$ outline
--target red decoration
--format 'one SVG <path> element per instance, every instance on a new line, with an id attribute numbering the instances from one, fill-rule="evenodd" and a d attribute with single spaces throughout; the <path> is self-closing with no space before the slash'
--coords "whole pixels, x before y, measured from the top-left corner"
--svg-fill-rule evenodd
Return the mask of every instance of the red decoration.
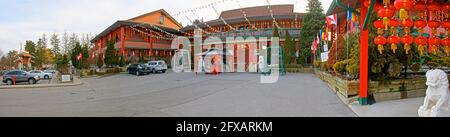
<path id="1" fill-rule="evenodd" d="M 442 23 L 442 27 L 446 29 L 450 29 L 450 21 L 446 20 L 448 21 L 443 21 Z"/>
<path id="2" fill-rule="evenodd" d="M 392 53 L 396 53 L 397 48 L 397 44 L 401 41 L 400 40 L 398 36 L 391 35 L 393 36 L 389 36 L 387 40 L 389 45 L 390 43 L 391 45 L 391 50 L 394 52 Z"/>
<path id="3" fill-rule="evenodd" d="M 440 43 L 440 39 L 436 37 L 431 37 L 428 39 L 428 43 L 431 47 L 431 51 L 434 53 L 437 53 Z"/>
<path id="4" fill-rule="evenodd" d="M 427 8 L 429 12 L 430 10 L 429 19 L 430 20 L 435 20 L 435 17 L 436 19 L 438 13 L 437 13 L 440 9 L 441 8 L 438 3 L 434 2 L 430 3 L 429 2 Z"/>
<path id="5" fill-rule="evenodd" d="M 400 11 L 399 13 L 399 17 L 401 20 L 405 20 L 405 19 L 409 18 L 408 11 L 409 10 L 413 7 L 413 4 L 411 0 L 395 0 L 394 5 L 396 9 Z"/>
<path id="6" fill-rule="evenodd" d="M 425 15 L 426 17 L 427 6 L 422 2 L 418 3 L 414 6 L 414 8 L 415 10 L 419 12 L 419 15 L 417 15 L 421 18 L 419 19 L 424 19 Z"/>
<path id="7" fill-rule="evenodd" d="M 382 54 L 384 49 L 384 45 L 386 44 L 386 38 L 382 36 L 377 36 L 374 41 L 375 44 L 377 44 L 379 52 L 381 53 L 379 54 Z"/>
<path id="8" fill-rule="evenodd" d="M 431 11 L 436 11 L 440 10 L 440 7 L 438 3 L 434 2 L 433 2 L 429 4 L 428 3 L 427 9 Z"/>
<path id="9" fill-rule="evenodd" d="M 390 8 L 387 7 L 387 6 L 383 6 L 385 7 L 377 12 L 379 17 L 383 19 L 383 23 L 385 27 L 386 31 L 388 28 L 390 18 L 392 18 L 394 16 L 395 12 L 395 11 Z"/>
<path id="10" fill-rule="evenodd" d="M 399 21 L 395 20 L 396 19 L 391 19 L 389 22 L 389 26 L 391 27 L 391 31 L 394 35 L 395 31 L 395 27 L 396 29 L 399 25 L 400 24 Z"/>
<path id="11" fill-rule="evenodd" d="M 418 27 L 419 35 L 422 35 L 423 31 L 423 29 L 427 24 L 425 20 L 416 20 L 414 23 L 414 25 L 417 29 Z"/>
<path id="12" fill-rule="evenodd" d="M 441 39 L 441 43 L 445 48 L 445 52 L 448 54 L 446 55 L 450 55 L 450 38 L 446 38 L 442 40 Z"/>
<path id="13" fill-rule="evenodd" d="M 414 41 L 416 44 L 417 46 L 418 44 L 418 49 L 420 53 L 420 55 L 423 55 L 425 45 L 427 45 L 427 40 L 426 38 L 422 36 L 419 36 L 415 38 Z"/>
<path id="14" fill-rule="evenodd" d="M 401 43 L 404 44 L 404 48 L 406 52 L 407 55 L 411 49 L 410 45 L 413 43 L 413 39 L 412 36 L 406 35 L 401 38 Z"/>
<path id="15" fill-rule="evenodd" d="M 410 29 L 413 25 L 414 24 L 412 20 L 411 19 L 407 19 L 402 21 L 401 22 L 401 26 L 404 27 L 406 35 L 407 34 L 409 34 L 410 30 Z"/>
<path id="16" fill-rule="evenodd" d="M 428 25 L 431 29 L 432 27 L 432 32 L 434 35 L 437 31 L 436 30 L 439 26 L 440 28 L 440 22 L 435 20 L 430 20 L 429 22 L 428 20 Z"/>
<path id="17" fill-rule="evenodd" d="M 384 27 L 383 21 L 380 19 L 378 19 L 378 20 L 374 22 L 374 27 L 377 28 L 377 34 L 380 35 L 383 33 L 383 30 L 382 30 Z"/>

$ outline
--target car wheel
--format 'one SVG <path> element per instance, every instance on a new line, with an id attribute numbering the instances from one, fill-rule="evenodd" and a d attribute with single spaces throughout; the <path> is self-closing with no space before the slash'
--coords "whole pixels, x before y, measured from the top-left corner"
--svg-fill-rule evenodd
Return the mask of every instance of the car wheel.
<path id="1" fill-rule="evenodd" d="M 166 73 L 166 70 L 161 71 L 164 73 Z"/>
<path id="2" fill-rule="evenodd" d="M 7 86 L 8 85 L 12 85 L 13 83 L 13 81 L 9 79 L 7 80 L 6 81 Z"/>
<path id="3" fill-rule="evenodd" d="M 155 74 L 158 72 L 154 69 L 152 69 L 152 73 L 156 73 Z"/>
<path id="4" fill-rule="evenodd" d="M 136 70 L 136 76 L 139 76 L 140 75 L 138 70 L 137 72 Z"/>
<path id="5" fill-rule="evenodd" d="M 45 74 L 44 79 L 49 79 L 49 77 L 50 76 L 46 75 Z"/>
<path id="6" fill-rule="evenodd" d="M 28 80 L 28 83 L 31 84 L 35 84 L 37 82 L 32 78 Z"/>

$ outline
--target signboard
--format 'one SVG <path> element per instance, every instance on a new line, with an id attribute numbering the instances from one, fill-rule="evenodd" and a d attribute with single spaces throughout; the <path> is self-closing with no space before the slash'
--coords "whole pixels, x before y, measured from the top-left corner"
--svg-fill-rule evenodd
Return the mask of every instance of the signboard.
<path id="1" fill-rule="evenodd" d="M 330 52 L 323 52 L 325 53 L 321 53 L 321 61 L 323 62 L 328 61 L 328 53 Z"/>
<path id="2" fill-rule="evenodd" d="M 326 44 L 323 45 L 324 52 L 328 52 L 328 45 Z"/>
<path id="3" fill-rule="evenodd" d="M 62 82 L 70 82 L 71 80 L 71 75 L 63 75 L 61 76 Z"/>

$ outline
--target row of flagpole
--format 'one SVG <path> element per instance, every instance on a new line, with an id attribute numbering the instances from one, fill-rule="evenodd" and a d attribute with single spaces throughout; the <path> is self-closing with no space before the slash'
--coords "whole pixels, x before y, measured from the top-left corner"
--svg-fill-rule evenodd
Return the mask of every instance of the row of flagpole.
<path id="1" fill-rule="evenodd" d="M 339 14 L 335 13 L 326 17 L 326 26 L 324 26 L 324 31 L 322 28 L 319 32 L 314 39 L 314 40 L 311 45 L 312 59 L 311 63 L 314 65 L 314 61 L 318 59 L 318 58 L 314 57 L 316 56 L 316 51 L 318 51 L 319 50 L 321 54 L 323 53 L 327 54 L 329 52 L 328 50 L 328 46 L 330 41 L 334 43 L 335 52 L 336 56 L 336 62 L 338 59 L 338 40 L 339 30 L 340 28 L 338 22 L 338 15 Z M 359 24 L 358 22 L 359 20 L 357 15 L 349 10 L 347 10 L 346 26 L 347 38 L 348 39 L 349 35 L 348 32 L 351 31 L 355 30 L 355 28 L 358 28 Z M 348 61 L 349 55 L 349 41 L 347 39 L 346 43 L 346 57 Z M 331 37 L 333 32 L 334 33 L 335 33 L 333 38 Z M 333 30 L 329 30 L 333 27 L 334 27 L 334 32 Z M 320 51 L 319 47 L 323 47 Z M 348 70 L 348 65 L 347 63 L 346 67 Z"/>

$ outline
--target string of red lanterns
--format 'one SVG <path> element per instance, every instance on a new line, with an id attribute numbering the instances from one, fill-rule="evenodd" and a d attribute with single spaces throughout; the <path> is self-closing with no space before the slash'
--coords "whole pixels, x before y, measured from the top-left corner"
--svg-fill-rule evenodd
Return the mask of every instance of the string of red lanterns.
<path id="1" fill-rule="evenodd" d="M 416 44 L 421 55 L 425 54 L 425 47 L 429 46 L 428 52 L 435 54 L 439 53 L 440 45 L 444 46 L 445 51 L 449 56 L 450 52 L 450 38 L 448 37 L 450 29 L 450 19 L 449 21 L 450 3 L 448 2 L 441 4 L 435 1 L 419 0 L 395 0 L 393 6 L 391 6 L 391 0 L 383 0 L 383 5 L 376 4 L 375 9 L 379 18 L 379 19 L 373 22 L 374 27 L 377 29 L 377 37 L 375 37 L 374 42 L 377 46 L 379 53 L 383 54 L 385 43 L 389 44 L 393 53 L 396 53 L 399 43 L 404 44 L 403 48 L 407 55 L 410 51 L 412 42 Z M 435 35 L 441 35 L 436 30 L 441 27 L 445 29 L 445 37 L 441 41 L 440 37 Z M 432 31 L 429 38 L 422 36 L 427 25 Z M 418 31 L 419 35 L 414 38 L 410 34 L 410 29 L 414 26 Z M 405 34 L 400 38 L 395 30 L 399 27 L 403 27 Z M 414 22 L 410 17 L 411 10 L 415 10 L 417 18 Z M 389 29 L 390 28 L 391 35 L 386 39 L 383 35 L 384 31 Z M 398 12 L 398 17 L 394 17 L 397 10 Z M 366 2 L 363 4 L 370 3 L 371 2 Z"/>

